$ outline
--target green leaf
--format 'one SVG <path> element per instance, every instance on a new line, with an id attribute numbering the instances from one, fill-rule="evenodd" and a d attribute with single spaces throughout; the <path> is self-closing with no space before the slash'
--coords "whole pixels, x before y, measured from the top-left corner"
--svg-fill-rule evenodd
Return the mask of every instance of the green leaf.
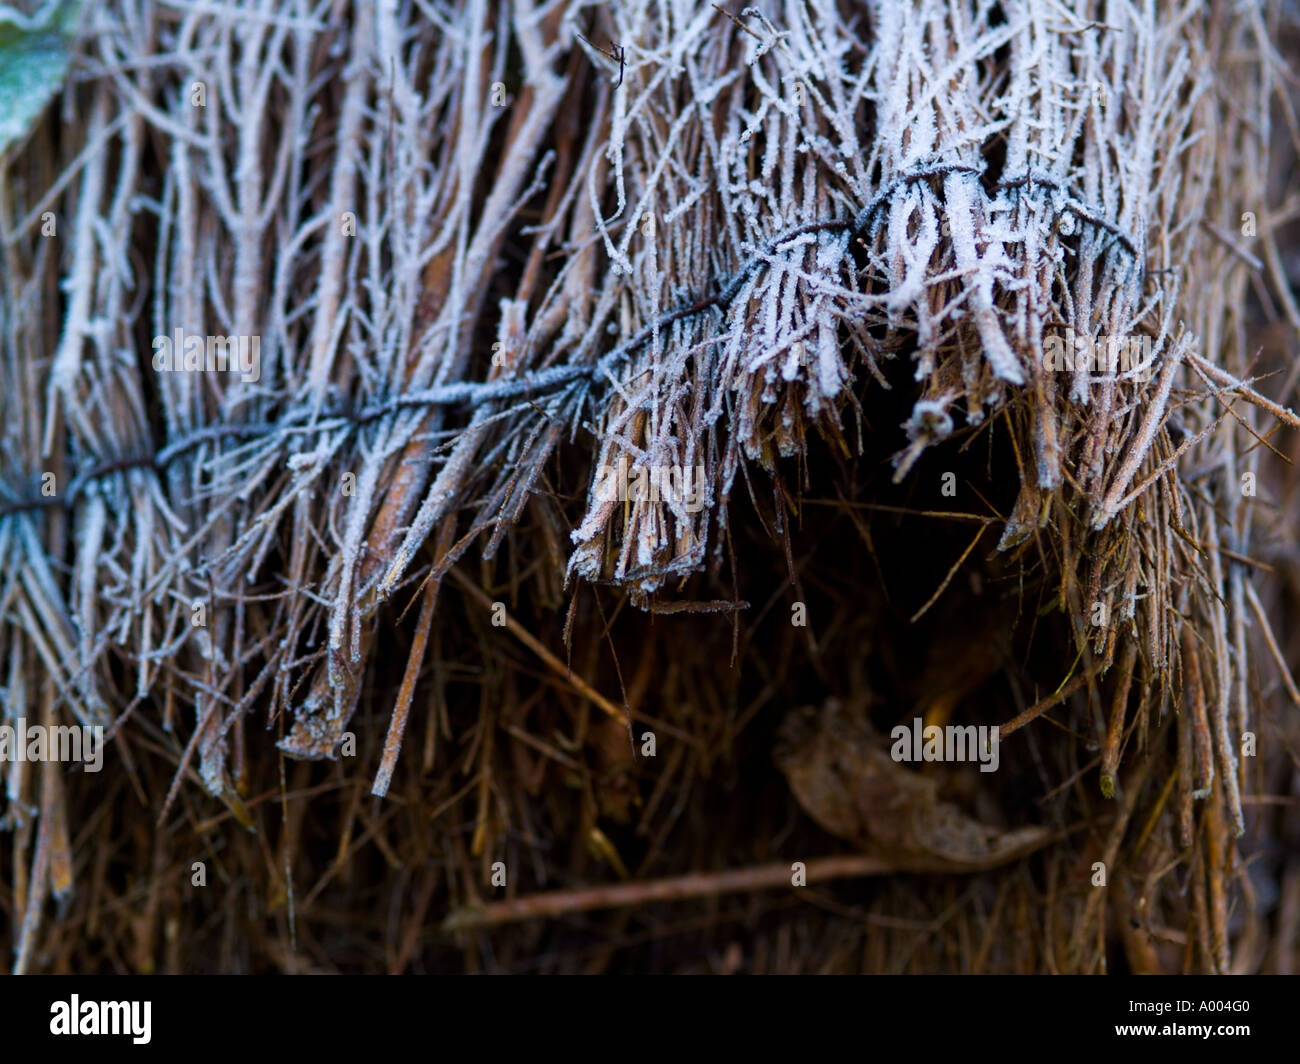
<path id="1" fill-rule="evenodd" d="M 69 66 L 71 33 L 81 0 L 52 0 L 28 15 L 8 5 L 0 4 L 0 154 L 25 135 L 48 103 L 61 87 Z"/>

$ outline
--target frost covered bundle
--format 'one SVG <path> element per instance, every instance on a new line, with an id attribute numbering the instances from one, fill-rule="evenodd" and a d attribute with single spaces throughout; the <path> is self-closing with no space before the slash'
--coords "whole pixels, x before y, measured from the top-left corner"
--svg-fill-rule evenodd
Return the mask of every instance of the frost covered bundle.
<path id="1" fill-rule="evenodd" d="M 512 590 L 533 572 L 552 603 L 610 585 L 635 609 L 708 613 L 728 633 L 749 606 L 727 590 L 756 548 L 736 545 L 738 514 L 781 554 L 813 462 L 888 466 L 888 480 L 905 486 L 930 453 L 954 454 L 995 434 L 1012 447 L 1012 506 L 983 510 L 984 552 L 1034 584 L 1023 613 L 1062 617 L 1069 637 L 1054 691 L 1030 702 L 1002 737 L 1062 704 L 1086 720 L 1106 796 L 1121 794 L 1120 752 L 1146 751 L 1171 719 L 1179 767 L 1168 815 L 1191 846 L 1204 807 L 1217 857 L 1243 829 L 1241 737 L 1258 729 L 1254 650 L 1290 685 L 1250 564 L 1262 521 L 1253 490 L 1273 422 L 1300 422 L 1257 388 L 1247 336 L 1247 285 L 1270 282 L 1296 325 L 1266 207 L 1271 102 L 1282 74 L 1269 33 L 1278 13 L 1252 3 L 1001 0 L 803 0 L 736 9 L 685 0 L 489 4 L 480 0 L 181 4 L 112 0 L 65 19 L 73 73 L 44 118 L 0 155 L 4 388 L 0 392 L 0 654 L 5 718 L 105 727 L 124 749 L 133 730 L 171 750 L 166 789 L 147 803 L 165 817 L 192 775 L 242 823 L 261 746 L 307 761 L 339 758 L 363 702 L 387 721 L 382 749 L 356 773 L 385 795 L 449 600 L 483 612 L 509 598 L 487 575 L 507 542 Z M 45 897 L 72 890 L 68 801 L 53 766 L 0 765 L 15 831 L 20 964 L 30 963 Z M 1201 916 L 1211 968 L 1229 965 L 1222 889 Z M 475 856 L 501 831 L 486 782 L 476 798 Z M 510 631 L 555 672 L 561 659 L 515 621 Z M 621 707 L 575 681 L 611 718 Z M 395 630 L 406 666 L 383 656 Z"/>

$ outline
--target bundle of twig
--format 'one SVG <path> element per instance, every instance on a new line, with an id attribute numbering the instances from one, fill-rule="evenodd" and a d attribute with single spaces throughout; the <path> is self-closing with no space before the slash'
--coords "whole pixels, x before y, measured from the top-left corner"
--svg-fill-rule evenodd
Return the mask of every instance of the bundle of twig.
<path id="1" fill-rule="evenodd" d="M 1263 192 L 1275 58 L 1255 5 L 880 1 L 863 8 L 811 0 L 728 13 L 708 3 L 531 4 L 259 1 L 215 7 L 122 0 L 88 11 L 64 126 L 48 121 L 0 162 L 6 388 L 0 394 L 0 641 L 6 716 L 123 726 L 141 714 L 188 735 L 166 803 L 190 768 L 242 818 L 249 722 L 276 722 L 283 752 L 305 760 L 336 757 L 365 685 L 385 599 L 425 581 L 419 631 L 428 635 L 442 578 L 476 544 L 489 559 L 543 490 L 550 460 L 566 438 L 585 464 L 589 499 L 573 524 L 567 578 L 620 585 L 638 605 L 689 574 L 723 569 L 736 478 L 781 477 L 818 433 L 846 456 L 861 452 L 873 389 L 917 388 L 895 470 L 904 479 L 922 452 L 1001 416 L 1016 443 L 1021 486 L 1000 546 L 1048 587 L 1071 622 L 1078 659 L 1049 706 L 1084 691 L 1102 748 L 1103 787 L 1115 788 L 1122 747 L 1179 706 L 1181 829 L 1191 842 L 1193 799 L 1207 799 L 1234 833 L 1243 827 L 1237 747 L 1250 725 L 1250 627 L 1268 628 L 1247 569 L 1256 518 L 1241 478 L 1257 471 L 1258 409 L 1295 427 L 1298 419 L 1253 391 L 1240 308 L 1256 256 L 1237 235 L 1246 212 L 1276 272 Z M 27 948 L 47 889 L 67 890 L 67 819 L 56 765 L 4 767 L 16 841 Z M 187 338 L 256 339 L 257 368 L 193 373 L 179 365 Z M 374 791 L 388 788 L 424 652 L 425 634 L 413 646 Z M 1062 334 L 1081 350 L 1139 337 L 1150 357 L 1136 367 L 1048 357 Z M 667 469 L 692 491 L 626 493 L 623 479 L 662 484 Z M 1102 679 L 1118 661 L 1120 682 L 1103 714 Z"/>

